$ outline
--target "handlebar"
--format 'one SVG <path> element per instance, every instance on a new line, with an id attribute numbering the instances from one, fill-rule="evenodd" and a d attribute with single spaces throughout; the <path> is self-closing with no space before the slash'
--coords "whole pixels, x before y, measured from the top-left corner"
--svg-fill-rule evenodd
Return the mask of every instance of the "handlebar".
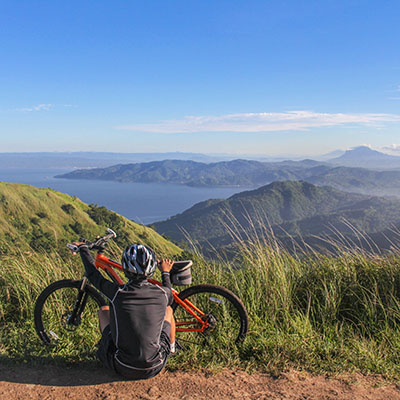
<path id="1" fill-rule="evenodd" d="M 108 227 L 106 231 L 108 233 L 102 237 L 97 237 L 95 241 L 93 242 L 87 240 L 83 238 L 80 238 L 80 241 L 84 242 L 88 247 L 90 249 L 100 250 L 100 251 L 104 250 L 108 242 L 112 239 L 117 237 L 116 233 Z M 67 246 L 70 250 L 74 252 L 78 252 L 79 250 L 78 246 L 75 245 L 71 243 L 68 243 Z"/>

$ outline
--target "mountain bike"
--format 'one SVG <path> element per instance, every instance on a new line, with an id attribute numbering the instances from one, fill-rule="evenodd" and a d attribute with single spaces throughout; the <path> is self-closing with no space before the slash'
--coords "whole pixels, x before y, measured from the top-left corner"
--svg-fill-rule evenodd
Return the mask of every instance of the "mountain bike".
<path id="1" fill-rule="evenodd" d="M 225 346 L 243 341 L 247 333 L 248 327 L 248 317 L 246 309 L 241 300 L 229 290 L 219 286 L 208 284 L 202 284 L 188 287 L 180 293 L 173 288 L 172 290 L 174 301 L 172 306 L 176 323 L 176 333 L 180 344 L 192 345 Z M 65 279 L 52 283 L 44 289 L 37 299 L 34 308 L 34 318 L 35 328 L 41 340 L 48 345 L 59 345 L 78 344 L 83 342 L 87 330 L 97 331 L 97 312 L 100 307 L 107 304 L 105 299 L 101 293 L 91 285 L 87 277 L 83 276 L 80 280 Z M 97 251 L 95 259 L 95 266 L 102 271 L 114 282 L 120 285 L 126 284 L 118 272 L 123 270 L 122 265 L 104 255 L 108 242 L 117 235 L 109 228 L 105 236 L 96 239 L 93 242 L 83 239 L 90 249 Z M 173 275 L 193 264 L 191 260 L 174 262 L 171 272 L 171 281 L 177 282 Z M 72 244 L 67 244 L 68 248 L 73 252 L 77 252 L 78 248 Z M 159 281 L 152 279 L 147 280 L 154 285 L 162 285 Z"/>

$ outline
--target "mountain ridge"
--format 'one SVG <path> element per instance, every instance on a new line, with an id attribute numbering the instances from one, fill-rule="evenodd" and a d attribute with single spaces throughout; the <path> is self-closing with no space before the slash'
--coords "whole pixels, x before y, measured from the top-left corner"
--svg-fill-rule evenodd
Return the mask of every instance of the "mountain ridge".
<path id="1" fill-rule="evenodd" d="M 253 187 L 262 186 L 275 181 L 290 180 L 304 180 L 320 186 L 331 186 L 344 191 L 368 194 L 396 196 L 400 196 L 400 170 L 392 171 L 378 171 L 367 169 L 329 164 L 307 159 L 300 161 L 287 161 L 272 163 L 238 159 L 236 160 L 212 163 L 207 164 L 194 161 L 172 160 L 156 161 L 148 163 L 121 164 L 106 168 L 79 170 L 57 176 L 58 178 L 108 180 L 126 182 L 169 183 L 199 187 L 205 186 L 214 187 L 220 186 Z"/>
<path id="2" fill-rule="evenodd" d="M 245 237 L 249 231 L 262 231 L 269 227 L 274 234 L 286 240 L 290 237 L 306 237 L 314 235 L 328 235 L 334 227 L 342 234 L 353 235 L 351 225 L 357 230 L 376 234 L 390 227 L 392 223 L 400 222 L 400 200 L 392 200 L 380 197 L 342 192 L 330 187 L 320 187 L 307 182 L 275 182 L 257 189 L 238 193 L 225 200 L 215 200 L 198 204 L 179 214 L 164 221 L 160 221 L 153 224 L 156 230 L 178 242 L 186 239 L 186 233 L 202 247 L 208 247 L 207 242 L 211 242 L 214 247 L 229 245 L 234 241 L 229 237 L 228 230 L 237 230 Z"/>

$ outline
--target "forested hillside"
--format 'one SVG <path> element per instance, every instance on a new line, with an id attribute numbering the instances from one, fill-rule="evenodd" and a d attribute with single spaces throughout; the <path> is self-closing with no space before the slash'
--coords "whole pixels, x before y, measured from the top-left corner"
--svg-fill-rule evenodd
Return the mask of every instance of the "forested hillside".
<path id="1" fill-rule="evenodd" d="M 177 241 L 185 240 L 187 235 L 200 244 L 202 247 L 228 245 L 233 242 L 231 229 L 245 237 L 254 232 L 271 228 L 275 235 L 288 242 L 290 237 L 303 240 L 319 236 L 333 235 L 337 234 L 354 237 L 354 230 L 370 234 L 378 233 L 400 221 L 400 201 L 370 196 L 342 192 L 329 187 L 319 187 L 306 182 L 291 182 L 287 181 L 273 183 L 255 190 L 242 192 L 235 195 L 226 200 L 211 200 L 199 203 L 184 212 L 164 221 L 153 224 L 157 231 Z"/>

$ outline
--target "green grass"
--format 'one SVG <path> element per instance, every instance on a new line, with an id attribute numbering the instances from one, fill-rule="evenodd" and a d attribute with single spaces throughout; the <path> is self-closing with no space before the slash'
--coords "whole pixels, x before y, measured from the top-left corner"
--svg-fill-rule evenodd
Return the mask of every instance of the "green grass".
<path id="1" fill-rule="evenodd" d="M 317 253 L 293 255 L 283 249 L 272 239 L 257 238 L 252 241 L 240 242 L 237 258 L 233 261 L 220 260 L 215 262 L 208 262 L 198 254 L 191 254 L 195 262 L 193 269 L 194 283 L 211 283 L 226 287 L 238 295 L 247 307 L 250 319 L 249 333 L 244 343 L 238 346 L 225 344 L 212 349 L 202 346 L 188 346 L 188 350 L 170 359 L 168 369 L 191 369 L 206 368 L 215 370 L 226 367 L 239 367 L 248 370 L 260 370 L 275 374 L 290 368 L 322 373 L 358 372 L 368 374 L 381 374 L 394 381 L 400 380 L 400 255 L 396 253 L 384 255 L 369 254 L 359 251 L 343 251 L 340 256 L 321 255 Z M 95 346 L 99 338 L 96 320 L 89 331 L 82 333 L 80 345 L 66 344 L 55 347 L 43 347 L 33 328 L 33 306 L 38 295 L 49 283 L 62 278 L 80 278 L 82 270 L 78 261 L 70 260 L 66 263 L 56 255 L 32 253 L 28 256 L 21 254 L 2 258 L 0 262 L 0 359 L 7 362 L 88 363 L 95 362 Z"/>
<path id="2" fill-rule="evenodd" d="M 118 232 L 117 243 L 121 246 L 133 242 L 143 242 L 155 249 L 160 254 L 170 256 L 179 253 L 180 249 L 148 227 L 138 224 L 102 207 L 94 205 L 87 205 L 76 197 L 67 195 L 48 188 L 42 189 L 22 184 L 0 182 L 0 256 L 6 256 L 13 252 L 18 258 L 18 250 L 28 251 L 45 249 L 48 253 L 55 249 L 64 256 L 68 256 L 69 252 L 65 245 L 70 241 L 75 240 L 82 236 L 88 239 L 92 239 L 97 235 L 103 235 L 107 227 Z"/>

